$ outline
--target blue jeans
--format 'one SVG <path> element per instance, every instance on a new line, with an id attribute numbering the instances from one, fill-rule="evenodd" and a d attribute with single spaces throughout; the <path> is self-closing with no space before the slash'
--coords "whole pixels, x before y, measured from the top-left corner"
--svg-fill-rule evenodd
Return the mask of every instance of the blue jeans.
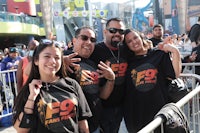
<path id="1" fill-rule="evenodd" d="M 102 113 L 100 123 L 102 124 L 100 124 L 102 131 L 102 133 L 118 133 L 121 121 L 122 121 L 122 110 L 121 105 L 119 108 L 119 106 L 117 107 L 104 107 Z"/>
<path id="2" fill-rule="evenodd" d="M 91 132 L 94 133 L 100 133 L 100 128 L 98 127 L 95 131 Z"/>

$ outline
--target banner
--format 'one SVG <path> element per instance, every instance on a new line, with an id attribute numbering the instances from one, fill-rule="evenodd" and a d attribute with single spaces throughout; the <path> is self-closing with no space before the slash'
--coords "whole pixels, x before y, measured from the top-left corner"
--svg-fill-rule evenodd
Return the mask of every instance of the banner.
<path id="1" fill-rule="evenodd" d="M 72 17 L 88 17 L 90 13 L 89 12 L 88 10 L 80 11 L 71 11 L 65 10 L 60 12 L 58 11 L 54 11 L 53 15 L 56 16 L 62 16 L 67 18 Z M 108 13 L 108 10 L 93 10 L 92 12 L 92 16 L 95 17 L 102 18 L 106 18 Z M 38 16 L 40 16 L 41 18 L 42 14 L 41 12 L 40 12 L 38 12 Z"/>
<path id="2" fill-rule="evenodd" d="M 65 11 L 67 10 L 64 11 L 59 13 L 59 16 L 64 16 L 65 17 L 67 13 L 68 18 L 69 17 L 88 17 L 90 13 L 89 12 L 88 10 L 80 11 Z M 103 18 L 107 17 L 108 11 L 109 10 L 96 10 L 92 11 L 92 16 L 94 17 Z"/>

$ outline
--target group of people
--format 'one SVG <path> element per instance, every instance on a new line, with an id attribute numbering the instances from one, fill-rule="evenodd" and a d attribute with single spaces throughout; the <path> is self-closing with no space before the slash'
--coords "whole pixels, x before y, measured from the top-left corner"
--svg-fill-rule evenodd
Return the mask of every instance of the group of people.
<path id="1" fill-rule="evenodd" d="M 17 90 L 15 90 L 15 80 L 19 81 L 17 83 L 18 88 L 20 88 L 22 85 L 21 81 L 23 80 L 22 76 L 26 76 L 21 73 L 21 70 L 23 70 L 28 62 L 28 57 L 29 59 L 32 53 L 33 55 L 33 51 L 34 49 L 38 44 L 34 43 L 38 41 L 34 40 L 31 40 L 28 45 L 28 47 L 26 50 L 24 46 L 23 49 L 20 50 L 19 48 L 15 47 L 13 47 L 5 48 L 3 53 L 2 51 L 0 54 L 1 54 L 1 58 L 0 67 L 1 71 L 8 71 L 12 70 L 17 69 L 17 73 L 13 71 L 12 73 L 12 71 L 8 74 L 7 72 L 6 75 L 6 81 L 7 85 L 11 84 L 12 92 L 14 96 L 14 98 L 17 94 Z M 30 58 L 29 61 L 31 60 Z M 23 56 L 22 54 L 23 52 Z M 20 83 L 20 87 L 19 85 Z M 3 91 L 2 89 L 1 91 Z"/>
<path id="2" fill-rule="evenodd" d="M 0 70 L 3 71 L 10 71 L 9 74 L 7 72 L 5 77 L 6 83 L 7 85 L 11 87 L 12 91 L 11 94 L 15 95 L 16 97 L 15 82 L 15 72 L 11 70 L 17 69 L 19 63 L 22 57 L 20 55 L 19 57 L 19 52 L 18 48 L 14 47 L 10 47 L 9 49 L 7 48 L 5 48 L 4 53 L 1 60 L 0 65 Z M 5 102 L 5 95 L 6 95 L 3 89 L 3 87 L 0 91 L 1 98 L 0 100 L 3 102 Z M 1 80 L 0 82 L 3 83 L 3 76 L 1 76 Z M 4 106 L 3 104 L 2 106 Z"/>
<path id="3" fill-rule="evenodd" d="M 150 41 L 145 39 L 143 35 L 134 29 L 127 29 L 121 19 L 117 18 L 112 18 L 107 21 L 104 31 L 104 41 L 96 43 L 96 32 L 90 27 L 82 27 L 76 30 L 74 38 L 72 40 L 73 48 L 63 52 L 58 42 L 50 39 L 43 39 L 39 41 L 39 45 L 35 47 L 32 57 L 31 65 L 28 78 L 18 89 L 20 90 L 16 98 L 13 109 L 14 127 L 19 132 L 50 133 L 54 132 L 93 133 L 118 133 L 121 121 L 124 118 L 128 132 L 134 133 L 140 130 L 152 120 L 156 114 L 165 104 L 169 102 L 168 93 L 168 85 L 172 79 L 178 78 L 181 71 L 181 58 L 178 48 L 171 44 L 170 38 L 162 39 L 163 33 L 163 29 L 161 25 L 154 26 L 156 30 L 154 38 Z M 82 61 L 75 62 L 80 59 Z"/>

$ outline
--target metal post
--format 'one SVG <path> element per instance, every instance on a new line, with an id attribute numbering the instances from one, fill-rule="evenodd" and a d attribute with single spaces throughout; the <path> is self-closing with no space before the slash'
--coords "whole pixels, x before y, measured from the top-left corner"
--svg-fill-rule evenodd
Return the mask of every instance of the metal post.
<path id="1" fill-rule="evenodd" d="M 89 14 L 89 24 L 92 28 L 93 26 L 92 13 L 92 4 L 90 0 L 88 0 Z"/>

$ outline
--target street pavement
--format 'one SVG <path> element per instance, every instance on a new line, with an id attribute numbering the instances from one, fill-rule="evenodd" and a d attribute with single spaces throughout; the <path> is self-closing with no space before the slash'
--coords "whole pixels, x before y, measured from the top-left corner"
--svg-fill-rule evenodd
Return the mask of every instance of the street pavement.
<path id="1" fill-rule="evenodd" d="M 9 126 L 11 127 L 0 127 L 0 133 L 17 133 L 15 129 L 14 130 L 13 126 Z M 128 133 L 125 126 L 124 121 L 124 119 L 121 123 L 121 124 L 120 128 L 119 133 Z"/>
<path id="2" fill-rule="evenodd" d="M 13 126 L 9 126 L 11 127 L 0 127 L 0 133 L 17 133 L 15 129 L 14 130 Z"/>

